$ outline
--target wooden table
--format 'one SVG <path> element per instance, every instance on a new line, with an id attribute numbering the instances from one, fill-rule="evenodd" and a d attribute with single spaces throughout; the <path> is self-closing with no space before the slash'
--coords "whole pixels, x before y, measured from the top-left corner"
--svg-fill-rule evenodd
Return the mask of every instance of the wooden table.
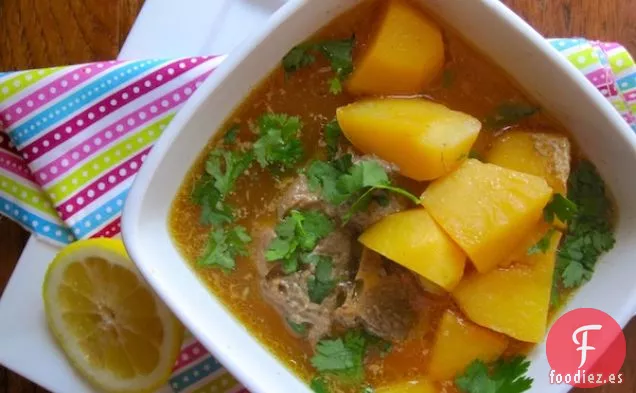
<path id="1" fill-rule="evenodd" d="M 0 71 L 50 66 L 115 58 L 144 0 L 0 0 Z M 636 0 L 503 0 L 514 10 L 527 20 L 544 35 L 556 37 L 583 36 L 596 39 L 617 41 L 626 45 L 630 52 L 636 54 Z M 0 217 L 0 294 L 3 291 L 28 237 L 27 233 L 8 220 Z M 631 393 L 636 391 L 636 318 L 626 329 L 628 348 L 628 357 L 623 369 L 624 381 L 622 385 L 604 386 L 593 391 L 608 393 Z M 46 391 L 0 366 L 0 392 L 12 393 L 41 392 Z"/>

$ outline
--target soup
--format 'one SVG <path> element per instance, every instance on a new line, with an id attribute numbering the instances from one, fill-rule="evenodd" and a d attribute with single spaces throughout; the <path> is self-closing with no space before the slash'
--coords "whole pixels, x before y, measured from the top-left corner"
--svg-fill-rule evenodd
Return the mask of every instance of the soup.
<path id="1" fill-rule="evenodd" d="M 281 63 L 239 106 L 207 146 L 185 179 L 174 202 L 169 221 L 174 240 L 199 277 L 252 334 L 316 392 L 475 392 L 478 388 L 477 373 L 488 379 L 503 365 L 514 372 L 508 378 L 522 378 L 528 364 L 523 355 L 543 338 L 549 318 L 574 289 L 590 279 L 599 256 L 613 246 L 612 207 L 595 167 L 580 154 L 564 128 L 528 99 L 500 69 L 409 1 L 366 1 L 327 25 L 311 39 L 290 50 Z"/>

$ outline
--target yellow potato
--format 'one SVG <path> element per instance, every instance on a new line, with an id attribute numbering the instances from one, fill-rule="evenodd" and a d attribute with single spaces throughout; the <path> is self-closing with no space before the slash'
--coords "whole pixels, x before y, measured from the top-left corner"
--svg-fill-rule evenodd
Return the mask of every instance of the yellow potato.
<path id="1" fill-rule="evenodd" d="M 347 90 L 355 94 L 388 95 L 397 94 L 411 94 L 420 93 L 428 83 L 438 75 L 444 64 L 444 46 L 440 28 L 420 10 L 403 1 L 397 0 L 391 0 L 383 13 L 379 22 L 375 22 L 378 26 L 368 48 L 360 60 L 354 64 L 354 70 L 347 83 Z"/>
<path id="2" fill-rule="evenodd" d="M 428 369 L 429 376 L 434 380 L 451 380 L 458 374 L 462 373 L 471 362 L 478 359 L 486 363 L 496 360 L 504 351 L 508 344 L 508 339 L 504 336 L 474 324 L 462 318 L 448 309 L 443 316 L 437 329 L 434 343 L 431 351 Z"/>
<path id="3" fill-rule="evenodd" d="M 337 109 L 337 120 L 345 135 L 354 146 L 365 153 L 372 154 L 397 165 L 404 176 L 421 181 L 434 179 L 453 171 L 465 160 L 478 136 L 482 124 L 470 115 L 451 110 L 445 106 L 423 99 L 390 98 L 386 99 L 363 100 Z"/>
<path id="4" fill-rule="evenodd" d="M 513 131 L 504 134 L 496 139 L 485 157 L 486 161 L 503 167 L 538 176 L 543 177 L 556 193 L 567 195 L 567 183 L 570 172 L 571 148 L 568 138 L 562 135 Z M 554 224 L 563 230 L 566 224 L 557 219 Z"/>
<path id="5" fill-rule="evenodd" d="M 359 237 L 359 241 L 368 248 L 405 267 L 417 273 L 448 291 L 452 290 L 460 280 L 463 274 L 466 256 L 458 246 L 449 238 L 424 209 L 420 208 L 389 215 L 369 228 Z"/>
<path id="6" fill-rule="evenodd" d="M 423 378 L 419 378 L 418 380 L 408 381 L 403 382 L 395 383 L 377 388 L 375 390 L 376 393 L 436 393 L 439 391 L 433 383 Z"/>
<path id="7" fill-rule="evenodd" d="M 499 264 L 506 263 L 509 257 L 537 225 L 542 216 L 543 210 L 552 195 L 552 190 L 542 178 L 484 163 L 474 159 L 469 159 L 453 173 L 430 184 L 422 196 L 422 204 L 436 221 L 465 252 L 479 272 L 483 273 L 492 270 Z"/>
<path id="8" fill-rule="evenodd" d="M 553 134 L 512 131 L 504 134 L 496 139 L 485 157 L 487 162 L 503 167 L 538 176 L 543 177 L 556 193 L 567 194 L 567 182 L 570 172 L 570 143 L 567 137 L 560 135 Z"/>
<path id="9" fill-rule="evenodd" d="M 464 278 L 453 292 L 453 296 L 463 313 L 474 322 L 480 325 L 522 341 L 537 343 L 543 339 L 546 330 L 556 253 L 561 236 L 561 232 L 555 231 L 552 237 L 549 249 L 546 253 L 540 253 L 529 256 L 507 268 L 499 268 L 484 274 L 473 274 Z"/>

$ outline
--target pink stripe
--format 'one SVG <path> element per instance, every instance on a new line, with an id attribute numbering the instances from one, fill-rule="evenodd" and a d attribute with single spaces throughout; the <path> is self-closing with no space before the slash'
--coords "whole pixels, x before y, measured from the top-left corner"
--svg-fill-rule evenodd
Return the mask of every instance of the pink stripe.
<path id="1" fill-rule="evenodd" d="M 0 167 L 20 177 L 28 180 L 34 182 L 31 174 L 28 168 L 20 158 L 4 150 L 0 150 Z"/>
<path id="2" fill-rule="evenodd" d="M 104 62 L 82 65 L 65 70 L 59 78 L 40 88 L 24 98 L 18 101 L 4 111 L 11 115 L 11 120 L 4 124 L 8 127 L 15 124 L 41 107 L 78 86 L 83 83 L 117 64 L 117 62 L 112 61 L 108 62 Z"/>
<path id="3" fill-rule="evenodd" d="M 182 368 L 183 368 L 201 358 L 210 354 L 198 341 L 182 349 L 178 358 L 173 368 L 173 372 Z"/>
<path id="4" fill-rule="evenodd" d="M 608 70 L 605 68 L 601 68 L 597 70 L 586 74 L 585 75 L 588 80 L 598 87 L 602 87 L 606 85 L 609 81 L 608 74 Z"/>
<path id="5" fill-rule="evenodd" d="M 182 86 L 175 89 L 142 107 L 136 111 L 104 128 L 96 134 L 77 144 L 71 149 L 35 172 L 35 177 L 41 179 L 41 173 L 46 173 L 47 181 L 41 184 L 46 185 L 72 169 L 77 164 L 94 154 L 96 150 L 104 149 L 125 136 L 169 112 L 181 105 L 185 100 L 212 71 L 210 70 Z"/>
<path id="6" fill-rule="evenodd" d="M 113 168 L 89 184 L 84 186 L 78 193 L 57 206 L 60 215 L 63 220 L 67 220 L 77 212 L 80 211 L 100 197 L 127 179 L 134 175 L 141 166 L 145 158 L 151 147 L 147 147 L 136 155 Z"/>
<path id="7" fill-rule="evenodd" d="M 99 120 L 129 103 L 137 99 L 203 63 L 210 58 L 192 58 L 196 62 L 177 60 L 162 67 L 129 85 L 117 91 L 60 125 L 56 127 L 21 149 L 27 154 L 26 159 L 30 163 L 79 133 Z"/>
<path id="8" fill-rule="evenodd" d="M 105 237 L 109 238 L 115 236 L 121 232 L 121 216 L 118 216 L 112 221 L 97 232 L 90 236 L 90 238 L 98 238 Z"/>
<path id="9" fill-rule="evenodd" d="M 629 103 L 636 100 L 636 91 L 635 91 L 625 94 L 625 98 L 627 101 Z"/>

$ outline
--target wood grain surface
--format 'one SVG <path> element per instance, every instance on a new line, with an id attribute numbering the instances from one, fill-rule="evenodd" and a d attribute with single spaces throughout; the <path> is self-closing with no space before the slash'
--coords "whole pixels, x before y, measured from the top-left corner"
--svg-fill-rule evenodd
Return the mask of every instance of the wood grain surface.
<path id="1" fill-rule="evenodd" d="M 6 71 L 109 59 L 115 58 L 144 0 L 0 0 L 0 71 Z M 503 0 L 507 4 L 545 36 L 558 37 L 582 36 L 588 38 L 620 42 L 636 55 L 636 0 Z M 2 293 L 28 237 L 27 233 L 7 219 L 0 217 L 0 294 Z M 622 385 L 610 385 L 586 391 L 609 393 L 636 393 L 636 319 L 626 327 L 628 356 L 622 371 L 624 375 Z M 47 391 L 0 366 L 0 393 L 39 393 Z"/>

